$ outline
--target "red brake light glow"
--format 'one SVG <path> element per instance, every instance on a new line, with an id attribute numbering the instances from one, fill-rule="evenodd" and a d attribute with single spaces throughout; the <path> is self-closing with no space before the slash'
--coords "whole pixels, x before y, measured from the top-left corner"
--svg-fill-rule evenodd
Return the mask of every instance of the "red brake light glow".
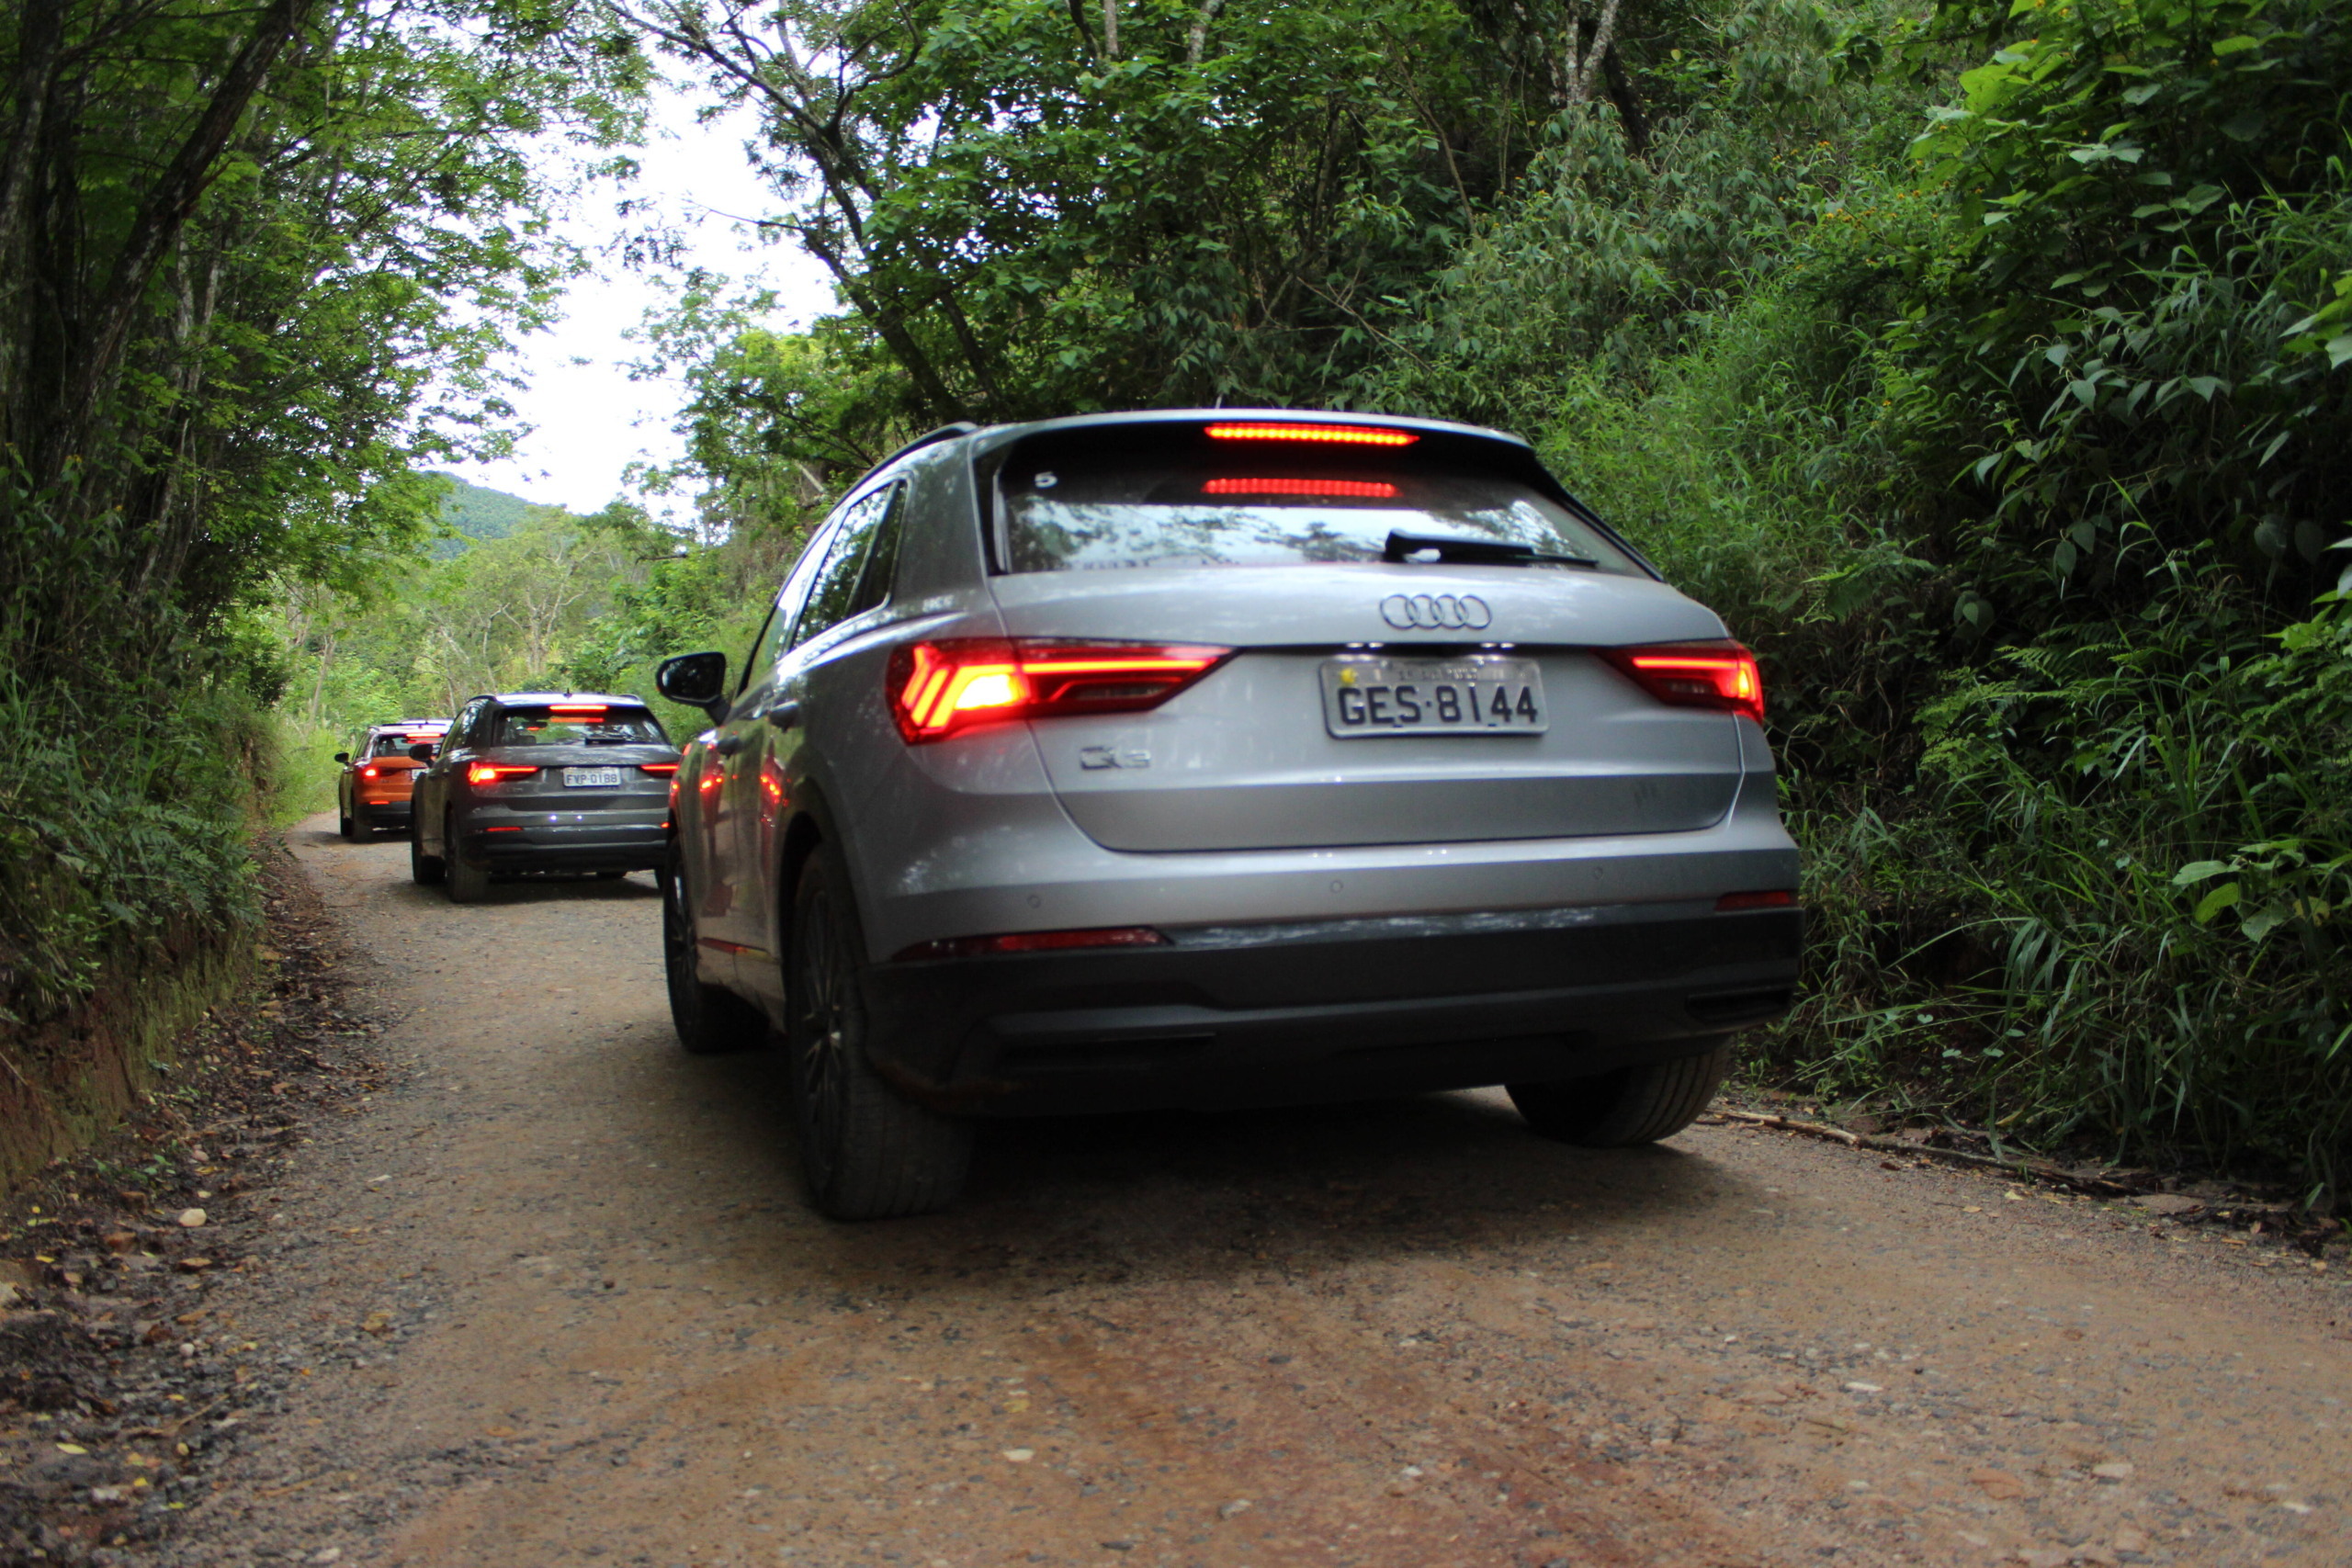
<path id="1" fill-rule="evenodd" d="M 678 772 L 679 762 L 664 762 L 639 764 L 639 771 L 650 775 L 667 777 L 674 775 Z"/>
<path id="2" fill-rule="evenodd" d="M 602 716 L 609 712 L 607 705 L 550 705 L 548 711 L 552 715 L 577 716 Z"/>
<path id="3" fill-rule="evenodd" d="M 1083 713 L 1132 711 L 1155 706 L 1201 678 L 1231 654 L 1231 649 L 1204 646 L 983 638 L 920 643 L 896 651 L 887 681 L 890 705 L 904 737 L 912 743 L 935 740 L 981 722 Z"/>
<path id="4" fill-rule="evenodd" d="M 1385 481 L 1302 478 L 1216 478 L 1204 483 L 1204 493 L 1213 495 L 1266 495 L 1390 498 L 1397 494 L 1396 485 Z"/>
<path id="5" fill-rule="evenodd" d="M 935 959 L 1083 949 L 1167 945 L 1166 937 L 1149 926 L 1009 933 L 1001 935 L 941 940 L 916 944 L 896 953 L 892 962 L 912 962 Z"/>
<path id="6" fill-rule="evenodd" d="M 470 784 L 481 784 L 501 782 L 506 779 L 530 776 L 540 771 L 537 765 L 516 765 L 477 762 L 468 765 L 465 780 Z"/>
<path id="7" fill-rule="evenodd" d="M 1419 437 L 1413 432 L 1386 428 L 1355 425 L 1250 422 L 1215 423 L 1206 427 L 1209 437 L 1221 441 L 1274 441 L 1395 447 L 1412 446 Z"/>
<path id="8" fill-rule="evenodd" d="M 1778 889 L 1728 893 L 1719 897 L 1714 906 L 1716 912 L 1735 912 L 1747 910 L 1796 908 L 1798 896 L 1792 890 Z"/>
<path id="9" fill-rule="evenodd" d="M 360 777 L 368 779 L 373 779 L 379 776 L 379 771 L 376 766 L 372 765 L 364 766 L 360 771 Z"/>
<path id="10" fill-rule="evenodd" d="M 1752 652 L 1736 641 L 1725 639 L 1698 643 L 1595 649 L 1595 653 L 1625 674 L 1657 700 L 1667 705 L 1708 708 L 1745 715 L 1762 724 L 1766 713 L 1759 669 Z"/>

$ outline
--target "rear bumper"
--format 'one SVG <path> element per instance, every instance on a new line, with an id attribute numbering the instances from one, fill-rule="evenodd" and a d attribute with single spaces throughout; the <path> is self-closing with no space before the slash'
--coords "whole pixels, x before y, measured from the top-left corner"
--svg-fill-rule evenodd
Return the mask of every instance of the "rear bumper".
<path id="1" fill-rule="evenodd" d="M 406 795 L 396 799 L 375 800 L 363 797 L 356 804 L 357 813 L 373 826 L 410 825 L 413 820 L 413 800 Z"/>
<path id="2" fill-rule="evenodd" d="M 458 832 L 469 860 L 495 871 L 564 870 L 647 870 L 661 867 L 666 854 L 666 807 L 639 811 L 603 811 L 589 813 L 482 813 Z"/>
<path id="3" fill-rule="evenodd" d="M 1804 917 L 1795 909 L 1715 915 L 1706 904 L 1677 903 L 1170 931 L 1171 945 L 877 965 L 870 990 L 877 1037 L 893 1047 L 884 1070 L 903 1089 L 946 1109 L 999 1115 L 1179 1106 L 1269 1104 L 1569 1077 L 1705 1051 L 1722 1034 L 1785 1012 L 1797 980 Z"/>

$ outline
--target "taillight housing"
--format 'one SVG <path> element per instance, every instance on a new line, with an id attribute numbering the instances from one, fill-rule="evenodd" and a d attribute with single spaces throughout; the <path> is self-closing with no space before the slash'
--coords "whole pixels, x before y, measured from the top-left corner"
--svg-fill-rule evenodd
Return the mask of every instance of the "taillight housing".
<path id="1" fill-rule="evenodd" d="M 468 765 L 465 777 L 469 784 L 483 784 L 502 782 L 508 779 L 531 776 L 541 771 L 537 765 L 500 764 L 486 762 L 475 762 Z"/>
<path id="2" fill-rule="evenodd" d="M 888 705 L 904 738 L 910 743 L 932 742 L 984 723 L 1092 713 L 1130 712 L 1154 707 L 1191 685 L 1232 655 L 1233 649 L 1208 646 L 1056 639 L 963 638 L 918 643 L 895 651 L 887 678 Z"/>
<path id="3" fill-rule="evenodd" d="M 362 767 L 360 771 L 360 777 L 367 779 L 374 779 L 379 776 L 379 769 L 372 764 Z"/>
<path id="4" fill-rule="evenodd" d="M 1761 724 L 1765 717 L 1765 701 L 1758 661 L 1751 651 L 1735 640 L 1724 639 L 1691 643 L 1598 649 L 1591 650 L 1663 704 L 1743 714 Z"/>
<path id="5" fill-rule="evenodd" d="M 638 764 L 639 771 L 650 775 L 663 777 L 672 777 L 677 773 L 680 764 L 676 761 Z"/>

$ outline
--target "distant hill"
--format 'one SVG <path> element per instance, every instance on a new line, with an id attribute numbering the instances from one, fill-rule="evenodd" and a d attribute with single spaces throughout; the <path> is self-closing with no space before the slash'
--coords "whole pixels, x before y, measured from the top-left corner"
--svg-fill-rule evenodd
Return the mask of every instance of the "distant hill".
<path id="1" fill-rule="evenodd" d="M 469 483 L 451 474 L 438 474 L 455 486 L 443 503 L 442 517 L 466 537 L 477 540 L 503 539 L 516 531 L 542 504 L 506 492 Z M 446 539 L 435 542 L 431 552 L 435 559 L 449 559 L 466 547 L 460 540 Z"/>

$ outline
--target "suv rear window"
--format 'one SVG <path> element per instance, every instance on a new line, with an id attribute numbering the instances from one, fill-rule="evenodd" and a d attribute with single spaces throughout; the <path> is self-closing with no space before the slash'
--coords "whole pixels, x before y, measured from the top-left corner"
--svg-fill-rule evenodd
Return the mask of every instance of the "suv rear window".
<path id="1" fill-rule="evenodd" d="M 439 732 L 388 732 L 378 735 L 371 743 L 368 755 L 371 759 L 406 756 L 412 745 L 422 743 L 437 747 L 443 738 Z"/>
<path id="2" fill-rule="evenodd" d="M 653 716 L 643 708 L 559 705 L 508 708 L 502 714 L 488 745 L 498 747 L 596 744 L 667 744 L 666 738 Z"/>
<path id="3" fill-rule="evenodd" d="M 1380 561 L 1392 533 L 1523 545 L 1543 555 L 1582 558 L 1574 569 L 1644 576 L 1639 567 L 1601 533 L 1526 482 L 1462 463 L 1459 452 L 1430 457 L 1278 444 L 1218 446 L 1194 432 L 1114 428 L 1026 442 L 1011 456 L 997 478 L 1003 557 L 1011 572 L 1155 568 L 1253 567 Z"/>

